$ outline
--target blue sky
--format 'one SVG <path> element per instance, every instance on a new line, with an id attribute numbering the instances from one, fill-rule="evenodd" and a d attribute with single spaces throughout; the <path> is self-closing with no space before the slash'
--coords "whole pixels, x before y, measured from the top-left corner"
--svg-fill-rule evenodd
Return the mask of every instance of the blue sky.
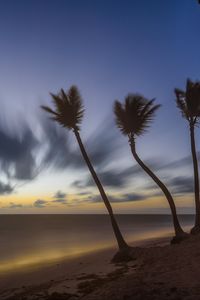
<path id="1" fill-rule="evenodd" d="M 151 181 L 137 169 L 136 164 L 131 156 L 127 141 L 114 127 L 113 104 L 114 99 L 122 100 L 130 92 L 138 92 L 149 98 L 155 98 L 162 106 L 149 132 L 137 141 L 138 153 L 160 176 L 170 186 L 181 212 L 191 212 L 193 208 L 192 179 L 192 170 L 190 158 L 189 134 L 186 122 L 182 119 L 175 105 L 173 91 L 175 87 L 184 88 L 187 76 L 194 80 L 200 79 L 200 64 L 199 60 L 200 46 L 199 34 L 200 26 L 200 7 L 195 0 L 142 1 L 137 0 L 127 1 L 83 1 L 79 0 L 71 1 L 0 1 L 0 98 L 1 107 L 0 116 L 0 132 L 2 144 L 0 154 L 1 170 L 0 203 L 1 213 L 88 212 L 104 212 L 104 206 L 99 202 L 97 190 L 89 180 L 87 168 L 82 163 L 73 136 L 49 123 L 46 115 L 40 111 L 39 105 L 51 103 L 49 92 L 57 92 L 62 87 L 67 90 L 71 84 L 77 84 L 83 97 L 86 111 L 82 127 L 82 136 L 87 148 L 111 198 L 119 201 L 112 200 L 117 212 L 168 212 L 168 207 L 165 200 L 156 188 L 151 186 Z M 199 132 L 196 128 L 197 149 L 199 149 Z M 62 198 L 55 198 L 59 191 Z"/>

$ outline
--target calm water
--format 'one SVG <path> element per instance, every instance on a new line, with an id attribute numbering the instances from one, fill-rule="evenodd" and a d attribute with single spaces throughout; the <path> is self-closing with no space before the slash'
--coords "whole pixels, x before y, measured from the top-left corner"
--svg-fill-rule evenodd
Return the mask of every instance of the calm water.
<path id="1" fill-rule="evenodd" d="M 102 249 L 116 244 L 111 227 L 108 215 L 0 215 L 0 257 L 1 261 L 0 268 L 0 272 L 8 271 L 14 269 L 39 264 L 67 257 L 84 255 L 82 254 L 98 249 Z M 127 241 L 131 242 L 165 235 L 172 232 L 171 217 L 167 215 L 118 215 L 117 217 L 121 230 L 125 236 Z M 187 228 L 192 225 L 194 221 L 194 217 L 190 215 L 185 215 L 180 217 L 181 224 Z"/>

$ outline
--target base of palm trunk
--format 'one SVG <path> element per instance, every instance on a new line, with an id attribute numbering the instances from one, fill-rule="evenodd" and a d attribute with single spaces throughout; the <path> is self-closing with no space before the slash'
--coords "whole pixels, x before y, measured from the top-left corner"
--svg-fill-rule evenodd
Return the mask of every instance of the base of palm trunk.
<path id="1" fill-rule="evenodd" d="M 137 259 L 134 256 L 134 248 L 132 247 L 128 247 L 123 249 L 122 249 L 117 252 L 112 259 L 111 262 L 115 263 L 126 262 Z"/>
<path id="2" fill-rule="evenodd" d="M 172 244 L 178 244 L 182 242 L 182 241 L 187 239 L 191 236 L 189 234 L 185 232 L 182 232 L 178 234 L 172 238 L 171 243 Z"/>
<path id="3" fill-rule="evenodd" d="M 193 235 L 195 235 L 200 234 L 200 225 L 196 225 L 191 229 L 190 233 Z"/>

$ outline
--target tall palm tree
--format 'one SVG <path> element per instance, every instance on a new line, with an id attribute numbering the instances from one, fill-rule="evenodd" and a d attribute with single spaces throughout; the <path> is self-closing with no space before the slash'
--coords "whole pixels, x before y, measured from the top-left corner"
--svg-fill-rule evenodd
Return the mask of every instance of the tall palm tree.
<path id="1" fill-rule="evenodd" d="M 195 201 L 196 213 L 195 220 L 195 224 L 191 231 L 192 234 L 200 233 L 200 208 L 199 185 L 198 162 L 196 153 L 195 138 L 195 126 L 199 125 L 200 115 L 200 82 L 192 82 L 189 78 L 186 84 L 186 92 L 179 89 L 175 89 L 176 100 L 177 106 L 180 110 L 183 116 L 188 122 L 190 130 L 191 151 L 192 155 L 193 162 L 194 176 L 194 181 Z"/>
<path id="2" fill-rule="evenodd" d="M 129 94 L 125 99 L 125 103 L 123 104 L 116 100 L 114 106 L 114 111 L 116 118 L 116 124 L 122 133 L 128 137 L 132 153 L 136 161 L 141 167 L 153 180 L 157 184 L 164 194 L 169 204 L 171 210 L 175 232 L 175 236 L 171 242 L 178 242 L 186 237 L 187 234 L 183 231 L 181 227 L 177 216 L 175 204 L 171 194 L 167 188 L 164 184 L 149 168 L 139 157 L 136 150 L 136 137 L 138 137 L 145 133 L 154 117 L 155 113 L 160 106 L 161 105 L 154 105 L 154 99 L 150 101 L 138 94 Z"/>
<path id="3" fill-rule="evenodd" d="M 80 148 L 83 157 L 93 178 L 93 179 L 97 186 L 99 190 L 100 194 L 109 214 L 113 230 L 120 250 L 128 249 L 129 247 L 125 241 L 122 235 L 113 213 L 113 211 L 110 203 L 102 185 L 93 167 L 87 154 L 81 139 L 79 131 L 80 131 L 80 124 L 83 118 L 84 110 L 81 97 L 79 92 L 76 86 L 71 86 L 67 93 L 62 89 L 58 95 L 51 94 L 55 110 L 53 110 L 46 106 L 41 106 L 44 110 L 52 115 L 52 119 L 68 130 L 72 130 L 76 138 Z"/>

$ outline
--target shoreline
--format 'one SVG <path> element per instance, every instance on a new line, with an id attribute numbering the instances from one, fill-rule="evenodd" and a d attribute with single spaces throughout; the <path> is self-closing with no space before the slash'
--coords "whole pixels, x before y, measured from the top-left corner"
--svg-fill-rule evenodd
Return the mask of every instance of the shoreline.
<path id="1" fill-rule="evenodd" d="M 66 261 L 56 265 L 52 265 L 34 272 L 26 273 L 22 276 L 15 276 L 8 281 L 6 286 L 6 280 L 3 288 L 2 278 L 0 278 L 0 300 L 7 300 L 80 300 L 175 300 L 196 300 L 200 299 L 200 285 L 199 281 L 200 275 L 200 235 L 195 236 L 191 236 L 180 244 L 170 245 L 169 238 L 149 239 L 138 244 L 134 243 L 133 254 L 134 259 L 128 262 L 114 264 L 110 262 L 115 252 L 111 249 L 94 253 L 75 261 L 67 262 Z M 9 284 L 14 281 L 18 284 L 18 288 L 12 288 Z"/>
<path id="2" fill-rule="evenodd" d="M 52 261 L 46 264 L 41 265 L 5 273 L 0 273 L 0 297 L 2 300 L 15 295 L 16 294 L 20 295 L 21 294 L 33 293 L 33 290 L 37 290 L 48 291 L 48 293 L 60 293 L 77 294 L 79 284 L 85 280 L 104 277 L 116 272 L 124 272 L 123 266 L 111 263 L 111 259 L 117 251 L 117 248 L 113 247 L 109 247 L 109 248 L 93 251 L 80 256 Z M 150 238 L 132 243 L 134 247 L 146 248 L 153 247 L 163 247 L 169 243 L 170 237 L 161 237 L 159 238 Z"/>

